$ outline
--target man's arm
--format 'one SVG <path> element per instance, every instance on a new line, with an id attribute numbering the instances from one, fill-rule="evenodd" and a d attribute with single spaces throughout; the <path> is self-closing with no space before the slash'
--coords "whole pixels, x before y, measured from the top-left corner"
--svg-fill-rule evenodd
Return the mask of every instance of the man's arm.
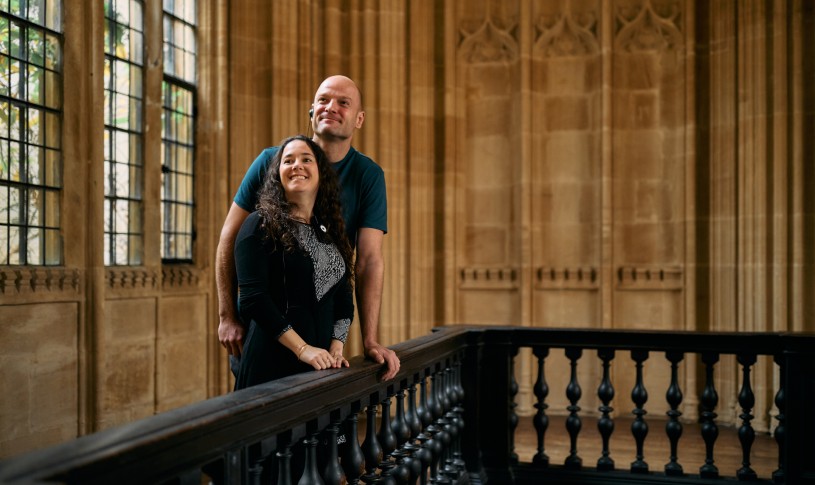
<path id="1" fill-rule="evenodd" d="M 218 293 L 219 311 L 219 323 L 218 334 L 221 344 L 226 348 L 228 353 L 237 356 L 241 355 L 246 329 L 238 317 L 236 305 L 237 286 L 234 253 L 235 240 L 243 222 L 250 214 L 233 202 L 228 213 L 222 229 L 216 254 L 216 284 Z"/>
<path id="2" fill-rule="evenodd" d="M 400 362 L 395 352 L 381 345 L 378 340 L 378 329 L 379 317 L 384 281 L 384 261 L 382 250 L 384 234 L 381 230 L 369 228 L 360 228 L 358 232 L 355 270 L 356 274 L 356 294 L 365 356 L 381 364 L 387 364 L 387 370 L 382 379 L 386 380 L 393 379 L 400 367 Z"/>

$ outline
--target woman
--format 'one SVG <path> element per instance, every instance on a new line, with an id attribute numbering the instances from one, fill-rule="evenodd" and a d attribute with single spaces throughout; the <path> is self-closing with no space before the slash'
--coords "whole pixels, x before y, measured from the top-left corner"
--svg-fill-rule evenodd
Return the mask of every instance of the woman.
<path id="1" fill-rule="evenodd" d="M 283 141 L 271 163 L 258 199 L 257 209 L 244 222 L 238 235 L 234 249 L 239 289 L 240 316 L 246 325 L 254 324 L 253 334 L 244 347 L 235 388 L 240 389 L 311 369 L 337 368 L 349 365 L 342 352 L 354 311 L 351 288 L 352 250 L 346 236 L 341 212 L 337 177 L 320 147 L 309 138 L 299 135 Z"/>

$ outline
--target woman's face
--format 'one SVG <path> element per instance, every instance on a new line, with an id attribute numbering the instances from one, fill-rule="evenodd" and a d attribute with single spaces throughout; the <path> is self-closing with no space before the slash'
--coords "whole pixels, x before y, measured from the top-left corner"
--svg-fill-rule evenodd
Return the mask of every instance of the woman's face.
<path id="1" fill-rule="evenodd" d="M 295 140 L 288 143 L 283 149 L 279 171 L 280 179 L 287 198 L 295 194 L 316 196 L 319 186 L 319 174 L 317 160 L 307 143 L 301 140 Z"/>

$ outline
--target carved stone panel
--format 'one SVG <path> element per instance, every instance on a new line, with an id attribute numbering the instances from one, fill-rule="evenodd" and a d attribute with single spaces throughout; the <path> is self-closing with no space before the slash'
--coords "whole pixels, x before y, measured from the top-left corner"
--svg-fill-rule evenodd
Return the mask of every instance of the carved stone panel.
<path id="1" fill-rule="evenodd" d="M 676 269 L 685 264 L 685 177 L 689 160 L 687 140 L 688 136 L 686 62 L 683 28 L 684 1 L 617 1 L 613 7 L 614 37 L 612 60 L 612 183 L 614 272 L 618 277 L 614 295 L 614 321 L 626 327 L 675 328 L 683 325 L 683 274 Z M 668 289 L 663 298 L 637 293 L 648 289 Z"/>
<path id="2" fill-rule="evenodd" d="M 534 31 L 531 65 L 531 164 L 532 257 L 534 288 L 533 325 L 552 326 L 594 326 L 600 323 L 600 278 L 602 193 L 601 189 L 603 116 L 602 109 L 603 74 L 599 39 L 602 2 L 564 0 L 535 2 L 532 7 Z"/>
<path id="3" fill-rule="evenodd" d="M 478 278 L 478 274 L 516 274 L 518 259 L 518 196 L 521 161 L 519 105 L 519 86 L 518 2 L 486 1 L 457 5 L 458 39 L 456 62 L 462 96 L 458 100 L 460 110 L 458 137 L 460 170 L 464 186 L 458 188 L 461 218 L 456 229 L 461 236 L 457 262 L 461 272 L 459 309 L 481 322 L 515 322 L 519 313 L 517 302 L 517 278 Z M 474 305 L 480 310 L 471 311 Z"/>
<path id="4" fill-rule="evenodd" d="M 78 426 L 79 362 L 78 333 L 79 303 L 43 303 L 34 305 L 0 305 L 0 366 L 3 370 L 0 376 L 0 456 L 9 456 L 65 441 L 74 437 Z"/>

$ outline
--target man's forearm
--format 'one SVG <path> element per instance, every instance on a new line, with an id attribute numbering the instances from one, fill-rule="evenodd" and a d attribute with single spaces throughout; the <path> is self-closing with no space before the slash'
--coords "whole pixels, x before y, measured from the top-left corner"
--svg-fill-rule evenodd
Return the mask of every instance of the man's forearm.
<path id="1" fill-rule="evenodd" d="M 370 344 L 378 343 L 378 327 L 384 280 L 384 265 L 380 262 L 371 262 L 357 266 L 356 285 L 356 295 L 359 308 L 359 315 L 363 344 L 367 348 Z"/>
<path id="2" fill-rule="evenodd" d="M 218 294 L 219 312 L 219 317 L 236 318 L 237 313 L 235 302 L 237 293 L 236 288 L 236 275 L 233 250 L 233 243 L 223 240 L 219 243 L 216 255 L 216 285 Z"/>

